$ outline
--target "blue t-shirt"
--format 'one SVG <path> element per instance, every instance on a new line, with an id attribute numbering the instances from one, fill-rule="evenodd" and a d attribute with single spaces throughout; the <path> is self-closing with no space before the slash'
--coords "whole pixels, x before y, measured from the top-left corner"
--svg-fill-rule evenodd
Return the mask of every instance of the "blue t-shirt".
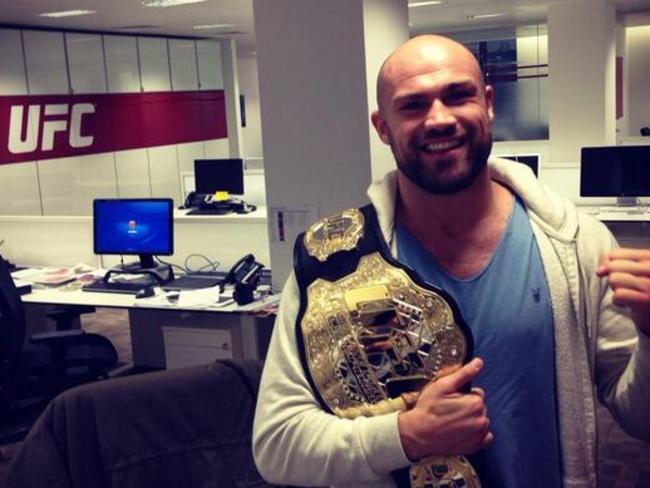
<path id="1" fill-rule="evenodd" d="M 420 242 L 401 225 L 396 226 L 397 245 L 399 260 L 415 270 L 426 281 L 446 290 L 457 302 L 474 338 L 475 355 L 484 359 L 484 369 L 473 384 L 485 390 L 488 417 L 495 440 L 490 446 L 470 458 L 485 488 L 562 487 L 555 384 L 553 318 L 546 281 L 538 248 L 523 204 L 516 200 L 506 228 L 490 261 L 477 275 L 467 279 L 456 279 L 440 267 Z"/>

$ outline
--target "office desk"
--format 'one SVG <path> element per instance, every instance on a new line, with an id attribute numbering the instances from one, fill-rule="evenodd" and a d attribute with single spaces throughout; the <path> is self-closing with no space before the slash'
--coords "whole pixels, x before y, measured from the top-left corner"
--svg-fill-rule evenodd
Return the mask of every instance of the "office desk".
<path id="1" fill-rule="evenodd" d="M 650 222 L 650 209 L 646 208 L 635 209 L 635 211 L 627 211 L 623 208 L 617 208 L 613 210 L 609 207 L 578 205 L 577 209 L 583 212 L 591 215 L 595 218 L 605 223 L 612 222 L 639 223 L 646 222 Z"/>
<path id="2" fill-rule="evenodd" d="M 621 246 L 650 249 L 650 212 L 648 207 L 641 207 L 642 212 L 628 212 L 618 208 L 612 211 L 610 206 L 577 205 L 578 210 L 588 214 L 604 223 L 614 235 Z"/>
<path id="3" fill-rule="evenodd" d="M 241 307 L 235 304 L 221 308 L 182 308 L 171 305 L 162 306 L 148 303 L 146 299 L 136 300 L 133 295 L 114 293 L 85 292 L 80 290 L 65 291 L 55 288 L 36 290 L 22 297 L 31 332 L 47 330 L 45 314 L 49 305 L 86 305 L 102 307 L 128 309 L 128 313 L 134 366 L 161 368 L 204 363 L 207 356 L 213 359 L 238 358 L 245 359 L 264 358 L 275 316 L 259 317 L 249 312 L 277 299 L 273 297 Z M 172 364 L 168 364 L 173 345 Z M 217 342 L 209 345 L 210 340 Z"/>

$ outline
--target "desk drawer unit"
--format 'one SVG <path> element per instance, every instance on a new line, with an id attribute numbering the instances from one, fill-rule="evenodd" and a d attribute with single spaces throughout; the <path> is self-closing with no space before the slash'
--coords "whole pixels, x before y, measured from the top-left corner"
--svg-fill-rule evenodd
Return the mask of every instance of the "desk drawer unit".
<path id="1" fill-rule="evenodd" d="M 167 369 L 183 367 L 199 364 L 205 364 L 217 359 L 233 359 L 232 333 L 228 330 L 162 326 L 165 354 L 165 360 Z"/>

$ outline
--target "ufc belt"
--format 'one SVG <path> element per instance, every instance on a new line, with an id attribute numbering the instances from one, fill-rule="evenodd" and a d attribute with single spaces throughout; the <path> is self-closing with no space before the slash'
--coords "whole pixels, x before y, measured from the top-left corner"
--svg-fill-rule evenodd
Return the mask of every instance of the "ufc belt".
<path id="1" fill-rule="evenodd" d="M 417 393 L 426 383 L 460 366 L 472 357 L 473 347 L 471 332 L 463 320 L 455 302 L 447 293 L 421 280 L 415 272 L 393 258 L 380 230 L 374 208 L 370 205 L 359 209 L 351 209 L 335 216 L 319 220 L 297 239 L 294 251 L 294 266 L 300 293 L 300 306 L 296 326 L 298 342 L 302 362 L 313 390 L 325 410 L 343 418 L 380 415 L 405 410 L 414 405 Z M 399 488 L 480 487 L 479 479 L 469 462 L 463 456 L 445 457 L 436 456 L 422 460 L 404 469 L 393 472 L 393 477 Z"/>

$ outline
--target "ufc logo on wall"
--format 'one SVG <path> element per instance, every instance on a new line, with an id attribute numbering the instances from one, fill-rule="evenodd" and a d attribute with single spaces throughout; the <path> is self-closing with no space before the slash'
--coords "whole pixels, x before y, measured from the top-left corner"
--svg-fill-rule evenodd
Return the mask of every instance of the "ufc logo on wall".
<path id="1" fill-rule="evenodd" d="M 66 95 L 0 96 L 0 164 L 27 162 L 150 147 L 227 138 L 225 99 L 223 90 L 199 91 Z"/>
<path id="2" fill-rule="evenodd" d="M 71 111 L 69 104 L 30 105 L 26 107 L 20 105 L 11 107 L 9 130 L 8 150 L 13 154 L 30 153 L 39 149 L 39 134 L 40 136 L 40 151 L 50 151 L 54 149 L 56 133 L 68 133 L 68 143 L 71 148 L 81 148 L 91 146 L 95 137 L 91 135 L 82 135 L 82 118 L 86 115 L 95 113 L 95 107 L 90 103 L 78 103 L 73 105 Z M 24 119 L 26 108 L 28 113 L 26 123 Z"/>

